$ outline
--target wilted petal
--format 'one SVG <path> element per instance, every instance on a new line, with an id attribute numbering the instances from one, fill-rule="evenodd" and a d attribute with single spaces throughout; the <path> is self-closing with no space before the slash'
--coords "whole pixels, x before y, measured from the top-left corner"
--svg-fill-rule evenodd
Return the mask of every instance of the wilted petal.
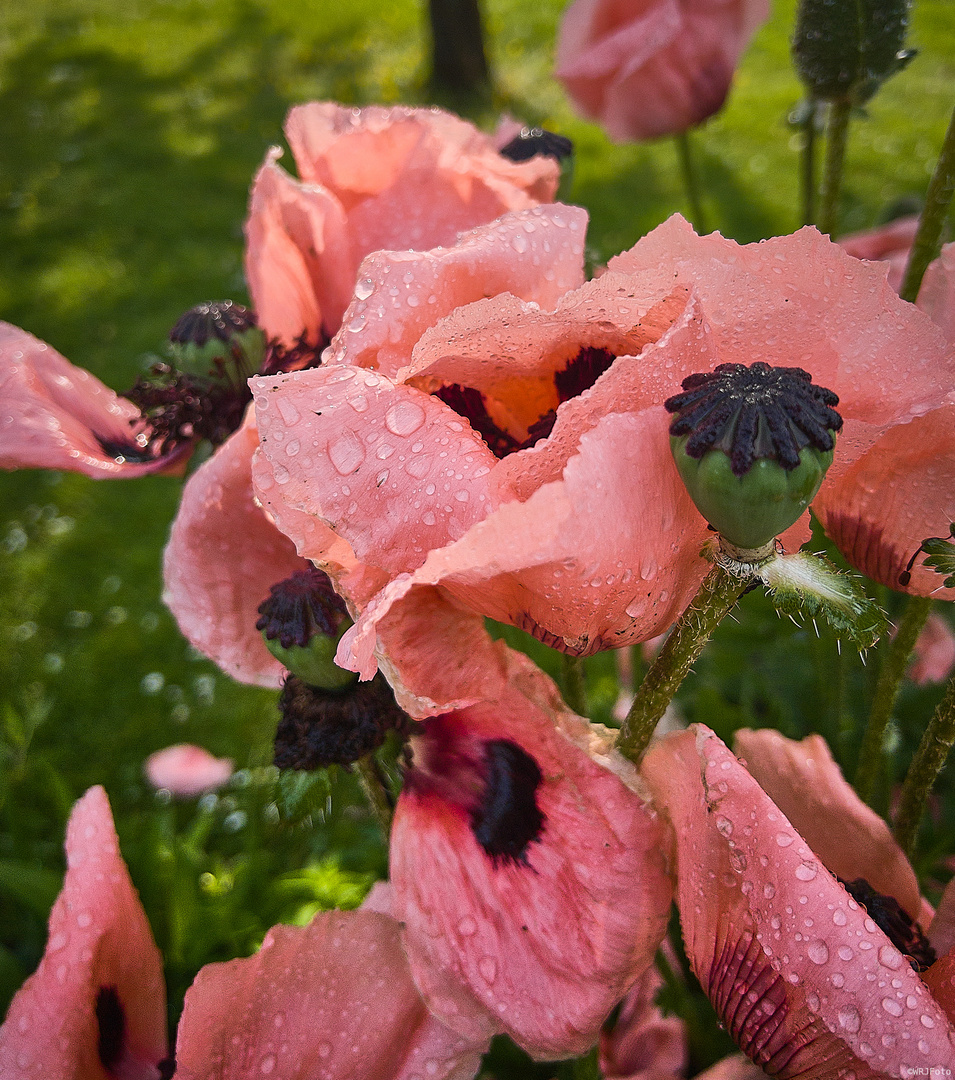
<path id="1" fill-rule="evenodd" d="M 156 752 L 147 758 L 144 767 L 147 779 L 151 786 L 157 789 L 164 789 L 181 798 L 191 798 L 217 789 L 227 783 L 233 772 L 233 762 L 229 759 L 216 758 L 202 747 L 189 744 L 177 744 Z"/>
<path id="2" fill-rule="evenodd" d="M 411 979 L 401 945 L 399 925 L 391 918 L 372 910 L 318 913 L 307 927 L 277 926 L 268 932 L 260 950 L 251 957 L 204 967 L 187 993 L 177 1041 L 177 1080 L 255 1080 L 271 1074 L 284 1080 L 406 1080 L 425 1075 L 441 1080 L 472 1080 L 487 1042 L 470 1041 L 452 1032 L 428 1013 Z"/>
<path id="3" fill-rule="evenodd" d="M 11 324 L 0 323 L 0 395 L 3 399 L 4 421 L 0 426 L 0 469 L 34 468 L 63 469 L 98 478 L 129 477 L 170 470 L 189 448 L 160 457 L 151 457 L 135 440 L 143 430 L 139 410 L 130 402 L 116 394 L 88 372 L 73 365 L 45 343 Z"/>
<path id="4" fill-rule="evenodd" d="M 246 230 L 247 244 L 245 259 L 246 276 L 259 323 L 268 333 L 290 346 L 304 333 L 311 343 L 331 336 L 338 329 L 354 283 L 358 260 L 354 251 L 343 208 L 334 196 L 320 187 L 298 183 L 275 163 L 282 152 L 273 148 L 256 177 L 252 189 Z"/>
<path id="5" fill-rule="evenodd" d="M 276 528 L 254 500 L 251 482 L 251 460 L 259 441 L 251 408 L 244 423 L 188 480 L 164 555 L 164 599 L 176 618 L 182 632 L 192 644 L 240 682 L 279 687 L 286 671 L 266 648 L 256 625 L 259 605 L 268 597 L 270 587 L 308 565 L 295 552 L 294 544 Z"/>
<path id="6" fill-rule="evenodd" d="M 396 917 L 405 924 L 405 941 L 414 977 L 432 1010 L 454 1028 L 474 1038 L 504 1030 L 536 1057 L 553 1058 L 582 1053 L 593 1044 L 607 1012 L 650 963 L 664 931 L 670 899 L 662 829 L 641 798 L 589 753 L 595 733 L 562 705 L 552 683 L 521 654 L 510 654 L 510 683 L 495 699 L 429 720 L 415 743 L 415 762 L 398 803 L 392 832 L 391 869 Z M 614 765 L 624 774 L 627 763 L 614 759 Z"/>
<path id="7" fill-rule="evenodd" d="M 742 729 L 734 735 L 734 750 L 742 758 L 748 770 L 832 874 L 848 882 L 862 877 L 878 892 L 895 898 L 914 920 L 920 918 L 922 902 L 915 873 L 884 820 L 859 799 L 853 788 L 846 782 L 824 739 L 816 733 L 796 742 L 771 729 L 756 730 Z"/>
<path id="8" fill-rule="evenodd" d="M 658 803 L 671 818 L 677 838 L 677 897 L 687 951 L 693 967 L 722 1020 L 740 1047 L 772 1076 L 816 1078 L 855 1075 L 866 1080 L 907 1076 L 914 1066 L 936 1067 L 955 1058 L 955 1030 L 906 960 L 831 875 L 747 771 L 710 730 L 699 725 L 652 746 L 642 768 Z"/>
<path id="9" fill-rule="evenodd" d="M 47 948 L 39 967 L 16 994 L 0 1033 L 0 1074 L 6 1080 L 159 1080 L 158 1064 L 167 1055 L 165 991 L 161 960 L 141 905 L 120 853 L 107 797 L 102 787 L 93 787 L 75 804 L 66 833 L 67 871 L 62 891 L 51 912 Z"/>

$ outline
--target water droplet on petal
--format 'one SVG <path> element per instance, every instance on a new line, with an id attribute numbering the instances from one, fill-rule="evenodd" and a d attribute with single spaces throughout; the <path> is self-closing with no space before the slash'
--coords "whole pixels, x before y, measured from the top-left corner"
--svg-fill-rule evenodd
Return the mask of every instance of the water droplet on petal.
<path id="1" fill-rule="evenodd" d="M 346 429 L 332 441 L 328 444 L 328 455 L 336 471 L 342 475 L 348 475 L 356 471 L 362 463 L 365 455 L 364 448 L 360 439 L 353 431 Z"/>
<path id="2" fill-rule="evenodd" d="M 811 940 L 807 948 L 807 955 L 812 962 L 818 965 L 825 964 L 829 959 L 829 950 L 826 942 L 821 939 L 818 938 Z"/>
<path id="3" fill-rule="evenodd" d="M 392 433 L 399 436 L 408 436 L 420 428 L 425 418 L 424 410 L 417 403 L 410 401 L 400 401 L 387 410 L 385 418 L 385 424 Z"/>
<path id="4" fill-rule="evenodd" d="M 371 279 L 366 277 L 359 280 L 355 287 L 354 293 L 357 299 L 364 300 L 371 296 L 374 290 L 374 283 Z"/>
<path id="5" fill-rule="evenodd" d="M 495 982 L 497 971 L 497 963 L 494 958 L 489 956 L 481 958 L 478 965 L 480 973 L 486 982 L 491 983 Z"/>

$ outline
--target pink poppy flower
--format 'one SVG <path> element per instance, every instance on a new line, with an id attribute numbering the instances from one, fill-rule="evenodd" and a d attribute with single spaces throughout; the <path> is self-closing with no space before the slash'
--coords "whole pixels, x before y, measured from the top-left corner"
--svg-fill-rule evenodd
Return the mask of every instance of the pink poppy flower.
<path id="1" fill-rule="evenodd" d="M 944 682 L 955 667 L 955 635 L 949 622 L 937 613 L 932 613 L 929 617 L 916 642 L 913 654 L 913 660 L 908 673 L 909 678 L 918 685 Z"/>
<path id="2" fill-rule="evenodd" d="M 0 1032 L 0 1074 L 7 1080 L 159 1080 L 167 1052 L 165 992 L 161 958 L 120 852 L 107 798 L 102 787 L 91 788 L 74 806 L 66 832 L 67 870 L 63 888 L 51 912 L 47 948 L 38 968 L 16 994 Z"/>
<path id="3" fill-rule="evenodd" d="M 856 258 L 872 261 L 883 261 L 889 265 L 888 282 L 895 291 L 899 291 L 919 222 L 917 214 L 897 219 L 881 227 L 840 237 L 838 243 L 846 252 Z"/>
<path id="4" fill-rule="evenodd" d="M 894 910 L 881 901 L 894 924 L 894 941 L 876 923 L 884 914 L 871 899 L 871 916 L 833 874 L 853 871 L 863 859 L 869 871 L 904 892 L 909 872 L 898 863 L 880 868 L 877 859 L 887 851 L 878 827 L 867 828 L 860 811 L 833 780 L 830 763 L 817 744 L 783 745 L 777 733 L 751 733 L 740 740 L 784 801 L 796 798 L 797 776 L 801 782 L 802 809 L 793 801 L 805 832 L 814 827 L 829 855 L 821 858 L 753 776 L 708 728 L 697 726 L 652 746 L 642 768 L 657 803 L 672 822 L 676 839 L 677 897 L 688 957 L 724 1024 L 741 1048 L 771 1076 L 800 1077 L 844 1076 L 899 1077 L 948 1066 L 955 1058 L 955 1015 L 930 986 L 954 957 L 940 959 L 921 978 L 908 962 L 925 947 L 901 913 L 912 915 L 912 898 L 900 899 Z M 870 852 L 852 852 L 838 835 L 845 824 L 848 833 L 872 840 Z M 821 810 L 839 810 L 838 818 L 823 818 Z"/>
<path id="5" fill-rule="evenodd" d="M 454 1032 L 430 1015 L 414 985 L 401 945 L 399 923 L 377 910 L 321 912 L 306 927 L 276 926 L 269 931 L 259 951 L 251 957 L 205 966 L 187 993 L 177 1038 L 176 1080 L 246 1080 L 272 1074 L 286 1080 L 408 1080 L 425 1075 L 441 1080 L 468 1080 L 475 1075 L 489 1040 L 471 1041 Z"/>
<path id="6" fill-rule="evenodd" d="M 156 789 L 165 789 L 180 798 L 192 798 L 218 789 L 228 782 L 233 772 L 233 762 L 229 759 L 216 758 L 202 747 L 188 744 L 177 744 L 156 752 L 146 759 L 144 769 L 148 782 Z"/>
<path id="7" fill-rule="evenodd" d="M 891 445 L 866 458 L 896 471 L 880 480 L 883 504 L 894 484 L 897 513 L 881 536 L 898 554 L 900 571 L 923 536 L 947 532 L 948 494 L 907 483 L 906 456 L 942 452 L 936 468 L 946 470 L 945 402 L 955 376 L 955 353 L 929 319 L 891 293 L 881 268 L 854 260 L 812 229 L 744 247 L 717 235 L 699 237 L 676 216 L 612 261 L 605 275 L 568 290 L 547 306 L 501 294 L 461 306 L 446 250 L 368 262 L 367 297 L 354 301 L 348 316 L 366 314 L 370 337 L 344 330 L 331 342 L 325 367 L 256 381 L 256 409 L 263 442 L 255 476 L 260 499 L 302 554 L 322 563 L 326 526 L 347 543 L 357 559 L 390 578 L 339 649 L 339 662 L 368 677 L 374 670 L 380 623 L 393 608 L 414 605 L 416 590 L 438 587 L 462 606 L 520 627 L 568 653 L 582 654 L 650 639 L 670 626 L 698 587 L 707 565 L 698 555 L 708 529 L 683 488 L 670 455 L 664 402 L 686 376 L 727 362 L 797 364 L 839 395 L 846 428 L 821 494 L 828 524 L 849 501 L 867 495 L 851 468 L 881 438 Z M 514 230 L 501 224 L 473 233 L 483 237 L 483 266 L 522 261 Z M 534 239 L 546 219 L 582 229 L 580 210 L 539 208 Z M 389 283 L 398 272 L 410 298 L 436 297 L 429 315 Z M 543 280 L 554 274 L 554 242 L 535 265 Z M 790 548 L 809 538 L 805 519 L 783 536 Z M 937 587 L 932 575 L 917 568 L 911 591 Z M 849 536 L 843 549 L 851 560 L 860 554 Z M 930 445 L 917 430 L 923 424 L 937 436 Z M 899 357 L 914 358 L 902 379 Z"/>
<path id="8" fill-rule="evenodd" d="M 551 1059 L 582 1054 L 592 1046 L 609 1011 L 648 967 L 666 928 L 671 896 L 661 825 L 640 795 L 636 771 L 610 749 L 610 739 L 565 708 L 553 683 L 524 656 L 485 640 L 484 648 L 498 659 L 475 685 L 479 703 L 428 719 L 411 739 L 412 761 L 396 808 L 391 839 L 390 871 L 396 917 L 404 926 L 404 940 L 412 973 L 431 1011 L 452 1028 L 475 1040 L 503 1030 L 536 1058 Z M 433 665 L 443 666 L 442 644 L 426 650 Z"/>
<path id="9" fill-rule="evenodd" d="M 557 45 L 555 76 L 562 82 L 576 107 L 588 118 L 598 121 L 613 139 L 621 142 L 647 139 L 681 132 L 705 120 L 723 106 L 738 62 L 755 30 L 769 17 L 769 0 L 574 0 L 563 14 Z"/>
<path id="10" fill-rule="evenodd" d="M 600 1072 L 604 1080 L 661 1080 L 682 1077 L 687 1063 L 687 1042 L 684 1022 L 678 1017 L 665 1015 L 654 1000 L 664 984 L 662 977 L 652 965 L 637 982 L 623 1001 L 612 1029 L 602 1032 L 600 1042 Z"/>

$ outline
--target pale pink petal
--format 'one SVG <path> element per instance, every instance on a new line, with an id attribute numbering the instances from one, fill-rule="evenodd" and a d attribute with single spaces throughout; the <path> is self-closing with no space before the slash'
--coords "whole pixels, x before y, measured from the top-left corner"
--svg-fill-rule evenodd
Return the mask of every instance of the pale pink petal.
<path id="1" fill-rule="evenodd" d="M 510 654 L 511 683 L 499 697 L 431 720 L 415 742 L 415 765 L 400 796 L 392 832 L 391 869 L 396 917 L 405 924 L 405 941 L 412 970 L 430 1008 L 451 1026 L 474 1038 L 504 1029 L 536 1058 L 556 1058 L 582 1053 L 592 1045 L 609 1010 L 650 963 L 664 931 L 670 900 L 663 831 L 640 797 L 592 757 L 589 725 L 563 708 L 552 683 L 520 654 Z M 479 770 L 492 746 L 508 745 L 512 753 L 539 769 L 540 778 L 520 816 L 534 814 L 537 826 L 523 851 L 491 855 L 495 823 L 512 839 L 514 821 L 488 823 L 501 808 L 488 788 L 462 790 L 454 764 L 466 761 Z M 515 774 L 515 786 L 527 797 L 526 776 Z M 496 803 L 490 811 L 481 798 Z"/>
<path id="2" fill-rule="evenodd" d="M 307 927 L 275 926 L 269 931 L 260 950 L 252 957 L 204 966 L 187 994 L 177 1040 L 177 1080 L 256 1080 L 269 1074 L 284 1080 L 410 1080 L 417 1075 L 444 1080 L 472 1080 L 487 1042 L 463 1039 L 429 1015 L 413 983 L 401 948 L 399 924 L 384 914 L 365 910 L 318 913 Z"/>
<path id="3" fill-rule="evenodd" d="M 955 667 L 955 634 L 949 622 L 940 614 L 931 613 L 916 642 L 913 652 L 913 661 L 908 672 L 909 678 L 918 685 L 944 682 Z"/>
<path id="4" fill-rule="evenodd" d="M 888 281 L 893 290 L 899 291 L 919 222 L 919 217 L 914 215 L 896 219 L 888 224 L 872 230 L 841 236 L 838 241 L 840 247 L 855 258 L 889 263 Z"/>
<path id="5" fill-rule="evenodd" d="M 256 625 L 259 605 L 268 597 L 270 587 L 306 566 L 290 540 L 278 531 L 252 497 L 251 458 L 259 442 L 251 408 L 244 423 L 188 480 L 163 558 L 164 597 L 187 640 L 238 681 L 272 687 L 280 686 L 286 671 L 266 648 Z"/>
<path id="6" fill-rule="evenodd" d="M 816 733 L 796 742 L 771 729 L 755 730 L 741 729 L 734 735 L 734 749 L 753 776 L 831 873 L 848 882 L 863 877 L 877 892 L 894 897 L 913 919 L 919 919 L 922 900 L 914 870 L 895 840 L 886 822 L 862 801 L 845 780 L 824 739 Z"/>
<path id="7" fill-rule="evenodd" d="M 247 241 L 245 260 L 246 276 L 259 323 L 268 334 L 291 346 L 303 334 L 313 343 L 329 337 L 337 330 L 351 294 L 358 263 L 343 210 L 334 196 L 320 187 L 298 183 L 275 163 L 281 152 L 273 148 L 256 177 L 251 191 L 249 215 L 245 228 Z"/>
<path id="8" fill-rule="evenodd" d="M 424 249 L 453 243 L 458 233 L 495 219 L 507 211 L 524 209 L 553 199 L 559 180 L 559 165 L 551 159 L 539 155 L 524 163 L 513 163 L 498 153 L 491 138 L 464 121 L 440 109 L 386 108 L 372 106 L 357 110 L 329 103 L 312 103 L 291 109 L 286 122 L 286 134 L 303 181 L 321 184 L 337 197 L 345 209 L 358 258 L 377 250 Z"/>
<path id="9" fill-rule="evenodd" d="M 708 728 L 697 726 L 652 746 L 642 766 L 657 803 L 671 819 L 677 839 L 677 897 L 687 952 L 696 975 L 737 1044 L 768 1071 L 792 1078 L 848 1075 L 851 1069 L 860 1077 L 904 1076 L 916 1061 L 928 1065 L 955 1060 L 955 1030 L 906 960 L 833 877 L 748 772 Z"/>
<path id="10" fill-rule="evenodd" d="M 944 577 L 923 566 L 924 555 L 915 560 L 910 584 L 903 586 L 898 579 L 925 538 L 949 536 L 949 524 L 955 520 L 955 404 L 948 404 L 910 422 L 889 429 L 851 468 L 831 484 L 825 482 L 812 506 L 826 530 L 851 565 L 879 583 L 910 594 L 955 599 L 955 589 L 942 588 Z"/>
<path id="11" fill-rule="evenodd" d="M 102 787 L 93 787 L 75 804 L 66 832 L 67 871 L 62 891 L 51 911 L 47 947 L 40 965 L 15 996 L 0 1034 L 0 1075 L 6 1080 L 159 1080 L 158 1063 L 167 1056 L 165 991 L 161 958 L 120 852 L 107 797 Z M 96 1006 L 104 994 L 119 1008 L 124 1032 L 107 1069 L 97 1049 L 101 1035 Z"/>
<path id="12" fill-rule="evenodd" d="M 558 38 L 556 73 L 583 114 L 601 123 L 611 137 L 619 141 L 647 139 L 686 130 L 716 112 L 725 101 L 736 65 L 755 29 L 769 16 L 769 0 L 576 0 L 564 13 Z"/>
<path id="13" fill-rule="evenodd" d="M 929 265 L 923 279 L 918 298 L 918 306 L 927 313 L 942 330 L 949 342 L 955 342 L 955 244 L 943 245 L 940 256 Z"/>
<path id="14" fill-rule="evenodd" d="M 459 537 L 487 511 L 487 476 L 495 459 L 481 438 L 442 401 L 369 371 L 332 365 L 253 381 L 262 449 L 272 468 L 274 484 L 282 488 L 281 498 L 293 509 L 313 514 L 348 542 L 358 559 L 394 573 L 412 569 L 422 562 L 429 549 Z M 276 498 L 274 487 L 265 496 Z"/>
<path id="15" fill-rule="evenodd" d="M 661 975 L 652 965 L 637 982 L 623 1001 L 612 1029 L 602 1033 L 600 1041 L 600 1058 L 601 1074 L 605 1080 L 674 1080 L 684 1075 L 687 1062 L 687 1038 L 684 1022 L 676 1016 L 665 1016 L 654 999 L 664 984 Z"/>
<path id="16" fill-rule="evenodd" d="M 563 293 L 583 283 L 583 247 L 587 216 L 581 208 L 557 205 L 516 212 L 461 235 L 454 246 L 421 251 L 380 251 L 366 257 L 359 270 L 355 296 L 345 316 L 343 328 L 331 343 L 324 362 L 374 368 L 391 377 L 405 378 L 398 370 L 407 364 L 414 346 L 426 329 L 456 308 L 488 296 L 509 293 L 545 308 L 553 308 Z"/>
<path id="17" fill-rule="evenodd" d="M 191 798 L 217 789 L 227 783 L 233 772 L 233 762 L 229 759 L 216 758 L 202 747 L 189 744 L 177 744 L 156 752 L 147 758 L 144 767 L 147 779 L 151 786 L 157 789 L 164 789 L 181 798 Z"/>
<path id="18" fill-rule="evenodd" d="M 85 370 L 74 366 L 48 345 L 15 326 L 0 322 L 0 396 L 3 402 L 3 416 L 0 425 L 0 469 L 35 468 L 64 469 L 96 478 L 128 477 L 173 470 L 188 448 L 142 462 L 144 450 L 135 440 L 144 430 L 138 407 L 120 397 Z"/>

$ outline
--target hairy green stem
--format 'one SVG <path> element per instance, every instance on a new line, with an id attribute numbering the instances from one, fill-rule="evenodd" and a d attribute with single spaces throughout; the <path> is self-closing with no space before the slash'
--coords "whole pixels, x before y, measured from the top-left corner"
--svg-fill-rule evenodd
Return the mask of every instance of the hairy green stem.
<path id="1" fill-rule="evenodd" d="M 826 150 L 820 196 L 819 230 L 833 236 L 838 226 L 839 202 L 849 123 L 852 106 L 848 98 L 831 102 L 826 135 Z"/>
<path id="2" fill-rule="evenodd" d="M 622 725 L 616 746 L 621 753 L 636 764 L 640 762 L 656 726 L 681 683 L 700 654 L 716 627 L 745 590 L 752 578 L 739 578 L 729 573 L 717 564 L 712 567 L 693 600 L 681 616 L 652 664 L 637 691 L 632 705 Z"/>
<path id="3" fill-rule="evenodd" d="M 944 696 L 928 725 L 907 773 L 902 789 L 899 807 L 895 822 L 894 831 L 898 843 L 909 856 L 913 854 L 918 831 L 928 797 L 955 741 L 955 677 L 949 683 Z"/>
<path id="4" fill-rule="evenodd" d="M 387 839 L 390 833 L 393 810 L 392 798 L 373 754 L 369 754 L 355 762 L 361 787 L 374 814 L 381 826 Z"/>
<path id="5" fill-rule="evenodd" d="M 909 598 L 899 622 L 895 637 L 889 642 L 880 667 L 869 718 L 862 744 L 855 780 L 856 791 L 865 802 L 871 804 L 883 765 L 883 753 L 885 734 L 914 645 L 926 621 L 932 605 L 932 599 L 914 596 Z"/>
<path id="6" fill-rule="evenodd" d="M 901 298 L 912 302 L 916 300 L 925 270 L 938 253 L 944 221 L 955 190 L 955 110 L 953 112 L 940 154 L 927 191 L 925 204 L 910 254 L 900 291 Z"/>
<path id="7" fill-rule="evenodd" d="M 818 102 L 811 97 L 807 103 L 808 115 L 803 127 L 803 141 L 800 162 L 800 181 L 803 225 L 809 225 L 815 223 L 816 211 L 816 121 Z"/>
<path id="8" fill-rule="evenodd" d="M 584 658 L 561 653 L 562 657 L 562 689 L 565 702 L 574 712 L 581 716 L 587 716 L 587 699 Z"/>
<path id="9" fill-rule="evenodd" d="M 678 152 L 682 177 L 689 207 L 691 221 L 697 233 L 703 234 L 707 231 L 700 190 L 699 176 L 690 141 L 690 137 L 688 131 L 683 131 L 674 136 Z"/>

